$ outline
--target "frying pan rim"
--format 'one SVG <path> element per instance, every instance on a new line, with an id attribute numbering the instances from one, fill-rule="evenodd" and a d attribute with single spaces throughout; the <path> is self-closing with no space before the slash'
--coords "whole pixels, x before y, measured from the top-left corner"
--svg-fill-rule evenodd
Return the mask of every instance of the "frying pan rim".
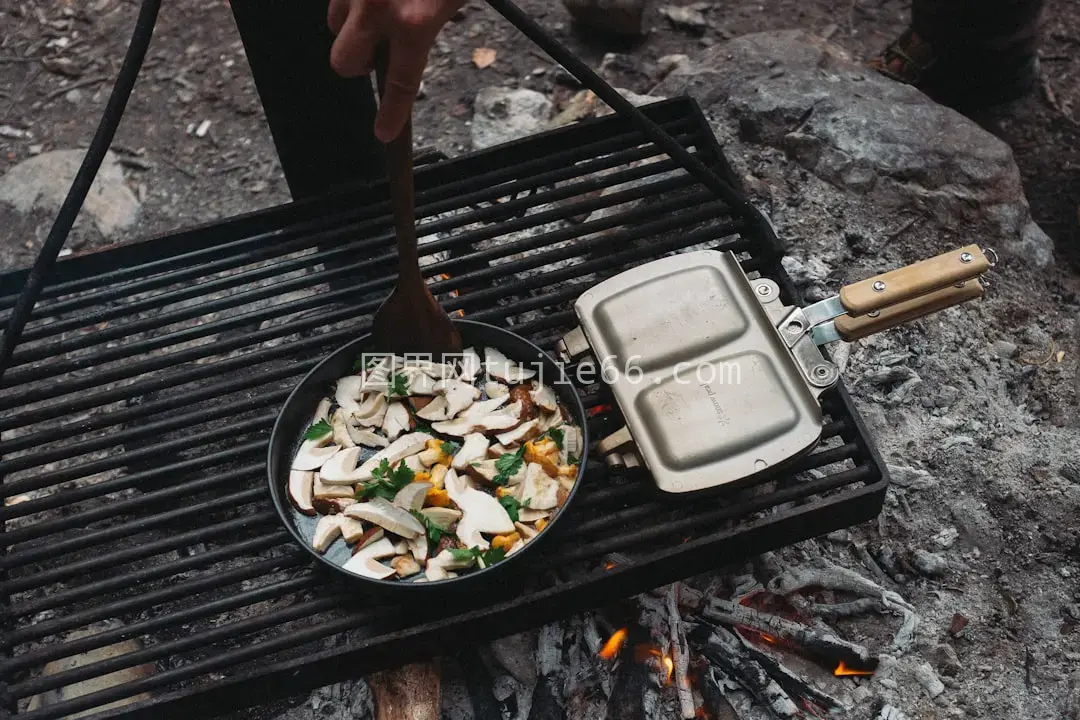
<path id="1" fill-rule="evenodd" d="M 560 523 L 577 496 L 583 482 L 589 454 L 589 435 L 585 410 L 575 386 L 570 381 L 562 364 L 529 339 L 503 327 L 474 320 L 453 319 L 463 334 L 488 333 L 506 336 L 524 344 L 558 371 L 558 383 L 547 383 L 554 388 L 563 383 L 572 388 L 570 392 L 558 395 L 560 402 L 568 407 L 582 433 L 583 446 L 575 482 L 564 504 L 544 529 L 518 552 L 487 568 L 445 580 L 418 582 L 403 582 L 396 580 L 378 580 L 361 576 L 348 571 L 317 551 L 301 533 L 291 515 L 294 511 L 286 488 L 287 477 L 280 480 L 274 476 L 280 453 L 292 450 L 297 438 L 284 438 L 285 430 L 282 426 L 286 418 L 299 411 L 293 409 L 299 395 L 306 390 L 323 368 L 347 350 L 356 348 L 351 354 L 363 351 L 363 346 L 371 341 L 373 334 L 369 332 L 333 349 L 298 381 L 279 410 L 269 438 L 267 450 L 267 477 L 272 502 L 281 522 L 289 533 L 293 542 L 298 545 L 323 567 L 330 569 L 336 576 L 356 585 L 367 585 L 373 592 L 421 594 L 455 590 L 482 584 L 509 574 L 506 568 L 519 569 L 515 562 L 535 555 L 539 540 L 563 529 Z M 473 347 L 479 343 L 464 342 L 465 347 Z M 502 351 L 496 343 L 485 343 Z M 572 396 L 572 402 L 567 403 L 568 396 Z"/>

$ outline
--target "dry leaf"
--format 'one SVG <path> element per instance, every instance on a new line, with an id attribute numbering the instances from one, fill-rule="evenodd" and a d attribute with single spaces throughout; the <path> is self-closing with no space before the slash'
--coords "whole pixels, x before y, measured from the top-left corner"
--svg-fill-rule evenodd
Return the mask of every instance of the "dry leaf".
<path id="1" fill-rule="evenodd" d="M 480 69 L 486 68 L 494 63 L 496 58 L 496 50 L 482 47 L 474 49 L 472 59 L 475 66 Z"/>

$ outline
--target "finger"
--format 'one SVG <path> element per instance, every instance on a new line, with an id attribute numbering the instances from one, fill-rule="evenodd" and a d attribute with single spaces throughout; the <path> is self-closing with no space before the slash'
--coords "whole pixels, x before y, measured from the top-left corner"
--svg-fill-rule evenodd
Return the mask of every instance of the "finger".
<path id="1" fill-rule="evenodd" d="M 349 9 L 349 13 L 331 49 L 330 64 L 336 72 L 344 77 L 353 77 L 370 72 L 380 19 L 365 3 L 353 2 Z"/>
<path id="2" fill-rule="evenodd" d="M 374 131 L 377 139 L 385 143 L 397 137 L 410 117 L 415 99 L 418 92 L 423 72 L 426 66 L 431 42 L 419 42 L 415 36 L 404 38 L 398 36 L 391 39 L 386 85 L 376 119 Z"/>
<path id="3" fill-rule="evenodd" d="M 328 27 L 335 36 L 339 34 L 349 13 L 350 4 L 350 0 L 331 0 L 329 4 L 328 13 Z"/>

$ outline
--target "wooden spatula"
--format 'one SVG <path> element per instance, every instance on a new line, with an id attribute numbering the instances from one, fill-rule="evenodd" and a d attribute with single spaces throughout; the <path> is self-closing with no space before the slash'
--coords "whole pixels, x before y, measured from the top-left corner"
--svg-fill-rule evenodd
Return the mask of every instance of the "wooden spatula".
<path id="1" fill-rule="evenodd" d="M 394 289 L 373 318 L 374 348 L 380 352 L 432 354 L 455 353 L 463 349 L 460 334 L 447 314 L 430 292 L 420 270 L 418 256 L 418 243 L 415 226 L 411 118 L 399 136 L 385 146 L 386 167 L 395 226 L 398 255 L 398 279 Z M 387 51 L 385 46 L 379 48 L 376 60 L 376 73 L 380 96 L 385 94 Z"/>

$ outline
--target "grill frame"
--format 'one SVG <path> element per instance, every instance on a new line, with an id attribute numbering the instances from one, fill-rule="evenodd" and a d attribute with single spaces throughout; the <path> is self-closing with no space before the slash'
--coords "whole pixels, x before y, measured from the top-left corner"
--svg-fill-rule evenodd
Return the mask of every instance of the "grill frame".
<path id="1" fill-rule="evenodd" d="M 264 508 L 157 540 L 149 551 L 147 545 L 108 552 L 114 543 L 156 529 L 170 527 L 207 507 L 207 500 L 181 505 L 165 512 L 147 512 L 180 498 L 210 496 L 212 498 L 230 497 L 244 507 L 258 501 L 251 487 L 263 488 L 266 436 L 196 457 L 140 470 L 133 461 L 145 461 L 162 443 L 130 451 L 128 445 L 192 426 L 182 416 L 160 421 L 157 425 L 131 428 L 132 422 L 166 412 L 176 403 L 175 395 L 89 417 L 84 422 L 83 431 L 109 430 L 104 438 L 78 448 L 83 454 L 108 450 L 121 437 L 127 463 L 121 468 L 109 457 L 4 483 L 4 495 L 31 492 L 59 482 L 75 481 L 87 473 L 88 466 L 119 474 L 102 483 L 72 490 L 67 495 L 52 495 L 32 502 L 35 512 L 49 512 L 74 502 L 99 500 L 103 490 L 122 491 L 146 486 L 169 474 L 194 473 L 200 467 L 215 467 L 219 460 L 232 459 L 241 466 L 237 474 L 254 482 L 232 486 L 217 477 L 163 486 L 113 504 L 91 507 L 83 515 L 72 515 L 43 521 L 48 534 L 35 525 L 6 530 L 0 550 L 0 591 L 4 602 L 3 650 L 8 654 L 2 663 L 2 691 L 7 714 L 17 710 L 13 695 L 25 697 L 28 690 L 48 685 L 27 674 L 56 654 L 91 645 L 89 640 L 63 645 L 47 634 L 82 627 L 104 612 L 107 618 L 147 611 L 148 606 L 183 600 L 183 588 L 152 588 L 145 596 L 134 595 L 96 607 L 91 598 L 100 593 L 120 591 L 120 584 L 212 567 L 214 558 L 247 557 L 255 563 L 227 570 L 222 575 L 195 578 L 210 590 L 263 577 L 260 573 L 294 569 L 306 563 L 299 548 L 291 548 L 285 529 L 275 525 L 277 519 L 266 497 Z M 888 483 L 885 467 L 842 385 L 825 396 L 825 406 L 834 420 L 824 434 L 839 438 L 840 446 L 825 449 L 796 464 L 795 470 L 826 464 L 823 461 L 859 458 L 856 468 L 801 484 L 791 481 L 779 488 L 779 494 L 736 507 L 712 511 L 709 521 L 715 531 L 624 566 L 562 580 L 553 576 L 554 587 L 542 592 L 530 592 L 526 598 L 454 617 L 441 625 L 431 624 L 384 633 L 376 643 L 356 644 L 287 658 L 258 667 L 242 667 L 242 674 L 215 683 L 190 686 L 155 696 L 149 703 L 98 715 L 104 717 L 190 717 L 252 705 L 251 698 L 267 700 L 431 654 L 461 641 L 492 638 L 707 570 L 715 557 L 740 558 L 872 518 L 880 510 Z M 39 316 L 50 313 L 60 293 L 77 291 L 94 283 L 143 282 L 145 292 L 156 292 L 158 282 L 148 269 L 179 269 L 192 260 L 220 256 L 217 261 L 223 266 L 252 264 L 261 254 L 272 253 L 290 242 L 312 246 L 315 231 L 328 236 L 329 253 L 355 253 L 359 248 L 383 253 L 381 258 L 366 258 L 357 265 L 378 270 L 387 260 L 385 237 L 377 235 L 389 210 L 384 183 L 235 218 L 152 240 L 72 258 L 58 263 L 53 283 L 47 286 Z M 556 178 L 576 168 L 561 167 L 559 158 L 581 156 L 582 148 L 591 148 L 581 161 L 599 169 L 604 164 L 596 148 L 643 142 L 623 119 L 613 116 L 527 138 L 501 147 L 417 169 L 418 212 L 430 216 L 441 207 L 453 210 L 472 196 L 484 196 L 494 177 L 509 178 L 510 187 L 543 184 L 536 179 L 545 175 Z M 272 381 L 284 388 L 250 400 L 267 431 L 291 386 L 334 348 L 364 331 L 356 325 L 305 338 L 289 347 L 297 351 L 307 350 L 308 359 L 300 362 L 278 358 L 284 365 L 270 365 L 260 376 L 232 376 L 219 383 L 197 387 L 191 398 L 215 399 L 223 387 L 238 392 L 260 388 Z M 143 365 L 146 372 L 135 376 L 135 384 L 112 391 L 118 401 L 180 386 L 185 378 L 204 379 L 224 369 L 253 362 L 252 358 L 265 356 L 270 362 L 276 351 L 273 347 L 204 366 L 188 365 L 170 375 L 168 366 L 179 359 L 197 360 L 205 350 L 188 348 Z M 732 172 L 702 113 L 692 99 L 677 99 L 650 106 L 647 111 L 653 120 L 682 131 L 679 136 L 696 148 L 705 161 L 737 188 Z M 737 230 L 744 238 L 731 246 L 757 253 L 743 264 L 745 269 L 762 271 L 780 284 L 783 296 L 796 303 L 799 295 L 779 265 L 780 245 L 763 217 L 742 217 L 710 229 L 709 234 L 719 237 L 720 229 Z M 12 603 L 10 595 L 38 589 L 45 578 L 69 582 L 96 568 L 103 572 L 107 564 L 128 553 L 129 559 L 148 556 L 155 550 L 178 552 L 215 538 L 237 537 L 231 544 L 166 563 L 66 587 L 61 592 Z M 505 278 L 505 272 L 470 267 L 476 263 L 478 254 L 444 261 L 440 267 L 464 268 L 454 279 L 436 282 L 431 286 L 436 293 L 454 289 L 460 282 L 475 280 L 488 286 L 447 300 L 447 307 L 463 307 L 471 311 L 465 317 L 486 320 L 514 313 L 494 306 L 475 312 L 472 309 L 506 292 L 491 284 Z M 215 602 L 223 607 L 264 596 L 289 597 L 328 580 L 319 572 L 287 578 L 276 585 L 257 587 L 237 597 L 228 596 L 158 617 L 148 616 L 134 625 L 139 635 L 156 632 L 156 624 L 182 622 L 176 618 L 211 613 Z M 481 240 L 514 224 L 513 212 L 530 208 L 530 194 L 473 213 L 494 220 L 504 218 L 495 229 L 468 230 L 430 245 L 424 244 L 422 253 L 434 246 L 451 252 L 465 243 L 461 238 L 471 233 Z M 642 480 L 625 479 L 626 484 L 591 489 L 581 499 L 600 507 L 621 498 L 641 501 L 618 512 L 630 520 L 654 500 L 640 491 Z M 818 495 L 811 504 L 787 509 L 728 530 L 719 529 L 725 515 L 744 515 L 758 506 L 771 506 L 785 493 L 794 498 L 811 488 L 841 493 L 828 497 Z M 79 560 L 35 575 L 11 575 L 12 570 L 20 570 L 22 563 L 47 561 L 69 547 L 90 542 L 107 550 L 102 557 Z M 0 390 L 0 427 L 9 430 L 19 427 L 3 416 L 28 399 L 56 400 L 55 390 L 39 397 L 12 387 L 7 381 Z M 86 523 L 114 519 L 125 521 L 71 536 L 58 546 L 10 548 L 15 543 L 31 543 L 77 529 L 85 517 Z M 261 331 L 272 341 L 280 327 L 244 333 L 252 318 L 230 320 L 213 328 L 225 333 L 231 329 L 242 334 L 216 348 L 237 342 L 242 349 Z M 26 272 L 13 272 L 0 276 L 0 312 L 6 313 L 20 287 Z M 572 312 L 562 311 L 527 324 L 535 341 L 537 334 L 573 323 Z M 352 216 L 351 222 L 376 228 L 376 235 L 352 243 L 335 245 L 329 241 L 346 227 L 349 233 L 361 234 L 343 220 Z M 554 541 L 547 551 L 570 562 L 581 562 L 607 551 L 602 543 L 588 543 L 588 552 L 558 552 Z M 41 455 L 6 458 L 0 464 L 4 472 L 24 472 L 41 464 Z M 213 429 L 201 435 L 167 439 L 180 453 L 184 447 L 212 447 Z M 616 254 L 638 263 L 656 255 L 656 247 L 619 249 Z M 27 365 L 13 369 L 8 378 L 32 378 L 38 361 L 25 352 L 20 356 Z M 611 243 L 603 239 L 575 240 L 581 228 L 565 231 L 577 251 L 585 246 L 603 248 Z M 565 269 L 547 273 L 538 282 L 535 275 L 521 281 L 522 288 L 531 284 L 539 287 L 561 273 L 573 280 L 581 267 L 568 273 Z M 23 411 L 21 421 L 43 422 L 58 416 L 54 409 Z M 79 610 L 60 618 L 34 621 L 32 616 L 81 603 Z M 577 531 L 588 537 L 588 532 L 603 533 L 610 523 L 603 517 L 583 523 Z M 0 451 L 6 454 L 25 452 L 27 440 L 0 439 Z M 572 197 L 581 200 L 582 193 L 605 188 L 602 176 L 591 186 L 587 182 L 574 183 Z M 580 289 L 572 285 L 534 300 L 541 308 L 550 306 L 540 302 L 562 294 L 569 300 Z M 323 316 L 345 317 L 372 302 L 346 305 Z M 60 463 L 83 456 L 71 449 L 48 451 Z M 349 299 L 355 281 L 328 292 L 336 299 Z M 73 315 L 81 323 L 99 322 L 102 310 Z M 366 282 L 373 293 L 393 278 L 384 274 Z M 704 216 L 709 205 L 698 202 L 701 193 L 689 196 L 688 209 L 697 208 Z M 215 655 L 219 664 L 243 655 L 243 648 Z M 718 504 L 754 491 L 742 490 L 716 496 Z M 2 508 L 4 522 L 19 517 L 19 506 Z M 311 610 L 303 603 L 275 611 L 278 614 Z M 16 715 L 17 717 L 55 717 L 48 711 Z M 333 621 L 343 628 L 356 623 L 350 616 Z M 89 342 L 84 349 L 68 344 L 69 352 L 92 350 L 97 343 Z M 35 660 L 13 660 L 12 647 L 22 648 L 20 655 Z M 597 205 L 601 199 L 574 204 L 579 210 Z M 295 644 L 296 635 L 278 635 L 279 642 Z M 605 268 L 611 255 L 588 261 Z M 191 267 L 199 277 L 208 273 L 206 264 Z M 644 237 L 651 237 L 650 223 L 636 229 Z M 221 311 L 242 306 L 230 300 L 221 304 Z M 36 334 L 34 324 L 28 327 L 31 341 L 47 335 Z M 167 672 L 190 672 L 191 665 L 181 665 Z M 94 367 L 95 353 L 79 363 Z M 508 166 L 506 157 L 522 158 L 522 163 Z M 597 477 L 599 462 L 590 467 L 590 477 Z M 514 261 L 527 272 L 530 260 Z M 511 306 L 519 313 L 531 300 Z M 686 237 L 668 244 L 687 247 Z M 133 695 L 140 689 L 127 685 L 125 695 Z M 619 213 L 614 220 L 626 223 L 627 213 Z M 471 168 L 473 175 L 462 178 L 462 168 Z M 662 218 L 650 222 L 653 226 L 671 222 Z M 587 398 L 592 404 L 603 401 L 600 395 Z M 534 223 L 542 213 L 523 216 Z M 696 524 L 704 522 L 700 513 L 691 517 Z M 240 620 L 224 628 L 233 633 Z M 146 654 L 153 655 L 158 644 L 151 644 Z M 160 671 L 149 679 L 154 681 L 166 676 Z M 370 200 L 357 209 L 358 197 Z M 455 221 L 439 221 L 452 230 Z M 79 382 L 100 381 L 102 375 Z M 683 189 L 698 187 L 690 180 Z M 499 259 L 496 248 L 488 259 Z M 192 437 L 207 445 L 192 445 Z M 314 307 L 327 307 L 326 298 Z M 76 706 L 68 706 L 63 712 L 73 712 Z M 534 167 L 544 171 L 529 175 Z M 673 228 L 689 216 L 678 218 Z M 232 286 L 227 276 L 221 284 Z"/>

